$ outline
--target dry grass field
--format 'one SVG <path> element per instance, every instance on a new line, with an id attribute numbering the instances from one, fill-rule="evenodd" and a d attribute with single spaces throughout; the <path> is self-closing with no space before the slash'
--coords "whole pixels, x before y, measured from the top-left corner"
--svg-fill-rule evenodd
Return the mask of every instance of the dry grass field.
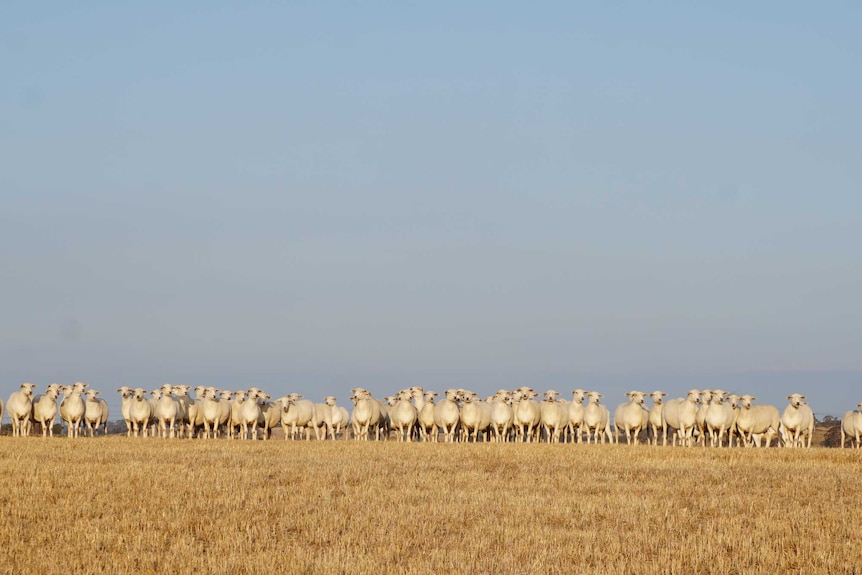
<path id="1" fill-rule="evenodd" d="M 816 448 L 811 451 L 629 447 L 622 445 L 419 444 L 335 442 L 140 440 L 117 437 L 82 440 L 0 437 L 0 573 L 353 573 L 357 574 L 480 573 L 681 573 L 805 573 L 809 575 L 862 572 L 860 505 L 862 498 L 862 452 Z"/>

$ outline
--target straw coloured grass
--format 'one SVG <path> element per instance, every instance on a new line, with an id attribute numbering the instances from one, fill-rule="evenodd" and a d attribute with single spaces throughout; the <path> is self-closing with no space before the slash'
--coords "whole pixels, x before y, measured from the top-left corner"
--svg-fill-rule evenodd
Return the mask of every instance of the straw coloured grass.
<path id="1" fill-rule="evenodd" d="M 490 573 L 834 573 L 862 572 L 859 508 L 862 497 L 862 454 L 850 450 L 714 449 L 610 445 L 422 444 L 327 442 L 164 440 L 117 437 L 83 440 L 2 437 L 0 441 L 0 573 L 162 573 Z"/>

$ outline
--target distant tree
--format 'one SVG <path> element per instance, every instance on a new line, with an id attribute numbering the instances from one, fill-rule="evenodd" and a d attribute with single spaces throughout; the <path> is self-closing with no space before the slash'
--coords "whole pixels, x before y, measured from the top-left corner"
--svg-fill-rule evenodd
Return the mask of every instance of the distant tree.
<path id="1" fill-rule="evenodd" d="M 824 447 L 840 447 L 841 443 L 841 437 L 840 420 L 839 425 L 829 427 L 821 444 Z"/>

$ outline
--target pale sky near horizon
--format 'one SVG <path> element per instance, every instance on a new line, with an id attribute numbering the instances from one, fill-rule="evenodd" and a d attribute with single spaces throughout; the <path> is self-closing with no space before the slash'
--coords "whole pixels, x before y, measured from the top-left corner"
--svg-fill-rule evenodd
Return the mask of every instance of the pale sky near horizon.
<path id="1" fill-rule="evenodd" d="M 612 406 L 631 388 L 682 395 L 688 388 L 721 387 L 783 405 L 788 392 L 806 392 L 815 412 L 839 414 L 862 400 L 862 225 L 861 5 L 847 2 L 683 3 L 455 3 L 8 2 L 0 6 L 0 279 L 4 303 L 0 331 L 0 394 L 5 399 L 19 384 L 86 381 L 118 406 L 115 389 L 122 384 L 155 388 L 165 382 L 264 388 L 274 395 L 297 391 L 317 400 L 332 392 L 346 405 L 350 387 L 363 385 L 379 396 L 415 384 L 438 390 L 461 386 L 483 394 L 525 384 L 569 393 L 576 387 L 598 388 Z"/>

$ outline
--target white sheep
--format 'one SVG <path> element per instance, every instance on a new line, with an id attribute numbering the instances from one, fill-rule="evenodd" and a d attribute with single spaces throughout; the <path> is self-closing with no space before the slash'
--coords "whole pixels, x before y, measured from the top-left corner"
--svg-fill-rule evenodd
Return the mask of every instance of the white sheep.
<path id="1" fill-rule="evenodd" d="M 668 428 L 673 429 L 675 434 L 672 440 L 673 445 L 678 440 L 682 446 L 693 446 L 692 438 L 698 411 L 698 405 L 701 395 L 697 389 L 692 389 L 688 393 L 686 398 L 676 398 L 666 402 L 662 411 L 663 445 L 667 445 L 667 434 Z"/>
<path id="2" fill-rule="evenodd" d="M 109 413 L 107 403 L 104 399 L 97 397 L 101 392 L 91 389 L 86 391 L 84 421 L 90 437 L 94 437 L 100 427 L 103 427 L 103 436 L 107 433 L 106 427 Z"/>
<path id="3" fill-rule="evenodd" d="M 391 425 L 395 430 L 399 442 L 408 441 L 412 441 L 411 433 L 418 416 L 417 410 L 411 400 L 413 399 L 411 390 L 402 390 L 397 394 L 395 404 L 390 408 L 389 413 Z"/>
<path id="4" fill-rule="evenodd" d="M 711 393 L 711 401 L 706 413 L 705 421 L 706 427 L 706 432 L 709 436 L 711 446 L 716 447 L 722 447 L 725 433 L 728 433 L 728 446 L 733 447 L 733 437 L 735 433 L 736 409 L 736 403 L 739 399 L 738 396 L 732 395 L 729 402 L 725 402 L 725 396 L 727 392 L 723 390 L 716 390 Z"/>
<path id="5" fill-rule="evenodd" d="M 706 421 L 706 415 L 710 406 L 713 392 L 709 390 L 703 390 L 700 394 L 700 404 L 697 413 L 695 427 L 693 432 L 697 437 L 697 443 L 706 447 L 706 437 L 708 433 Z"/>
<path id="6" fill-rule="evenodd" d="M 635 444 L 639 443 L 638 436 L 645 423 L 649 421 L 649 413 L 643 406 L 644 400 L 646 396 L 645 392 L 635 391 L 630 391 L 625 394 L 630 400 L 621 404 L 615 409 L 614 415 L 615 437 L 621 430 L 624 434 L 628 444 Z"/>
<path id="7" fill-rule="evenodd" d="M 130 407 L 133 400 L 134 391 L 127 386 L 122 386 L 116 390 L 121 395 L 121 415 L 127 426 L 127 436 L 132 437 L 132 424 L 129 412 Z"/>
<path id="8" fill-rule="evenodd" d="M 316 438 L 320 440 L 318 428 L 319 428 L 315 405 L 311 400 L 303 399 L 303 395 L 296 393 L 291 393 L 282 398 L 282 403 L 281 424 L 284 431 L 284 439 L 297 439 L 297 430 L 305 427 L 305 439 L 310 441 L 310 433 L 312 429 L 315 430 Z"/>
<path id="9" fill-rule="evenodd" d="M 455 389 L 449 389 L 444 392 L 444 398 L 437 403 L 433 409 L 433 413 L 435 424 L 444 434 L 444 441 L 448 443 L 456 441 L 456 435 L 457 429 L 460 423 L 460 408 L 458 404 L 458 391 Z"/>
<path id="10" fill-rule="evenodd" d="M 33 391 L 37 386 L 29 381 L 21 384 L 19 391 L 13 392 L 10 396 L 6 405 L 6 409 L 12 422 L 12 436 L 28 436 L 30 429 L 30 419 L 32 407 Z"/>
<path id="11" fill-rule="evenodd" d="M 77 382 L 71 386 L 64 386 L 62 389 L 64 397 L 60 403 L 59 411 L 61 418 L 67 425 L 67 437 L 73 438 L 78 436 L 80 425 L 83 420 L 85 412 L 85 405 L 82 396 L 89 384 Z"/>
<path id="12" fill-rule="evenodd" d="M 584 408 L 583 403 L 586 397 L 587 391 L 581 389 L 577 389 L 572 392 L 573 398 L 571 402 L 567 405 L 569 419 L 568 432 L 572 442 L 582 443 L 583 435 L 582 429 L 583 425 Z"/>
<path id="13" fill-rule="evenodd" d="M 160 387 L 158 397 L 156 401 L 154 416 L 157 422 L 159 435 L 163 438 L 175 438 L 175 425 L 180 411 L 179 402 L 172 397 L 173 389 L 172 385 L 166 383 Z"/>
<path id="14" fill-rule="evenodd" d="M 491 412 L 490 405 L 481 400 L 474 392 L 463 391 L 460 393 L 461 399 L 460 426 L 465 440 L 476 442 L 485 434 L 489 432 L 491 421 Z"/>
<path id="15" fill-rule="evenodd" d="M 760 439 L 764 437 L 769 448 L 772 438 L 778 437 L 780 429 L 780 418 L 778 409 L 771 405 L 752 405 L 757 398 L 747 394 L 740 397 L 736 421 L 736 427 L 741 439 L 742 444 L 747 447 L 754 445 L 760 447 Z"/>
<path id="16" fill-rule="evenodd" d="M 349 415 L 345 409 L 337 405 L 335 396 L 325 396 L 324 403 L 330 408 L 325 414 L 328 418 L 326 422 L 331 439 L 335 440 L 339 432 L 348 424 Z"/>
<path id="17" fill-rule="evenodd" d="M 247 392 L 244 390 L 239 390 L 232 393 L 233 399 L 231 406 L 231 412 L 230 421 L 228 427 L 228 437 L 232 439 L 240 437 L 239 431 L 241 426 L 242 414 L 242 410 L 247 398 Z"/>
<path id="18" fill-rule="evenodd" d="M 842 419 L 841 434 L 841 448 L 844 448 L 847 437 L 851 438 L 851 443 L 854 448 L 862 448 L 862 403 L 858 403 L 857 407 L 861 411 L 849 411 L 845 413 Z"/>
<path id="19" fill-rule="evenodd" d="M 554 390 L 547 390 L 542 394 L 546 397 L 540 403 L 540 423 L 545 432 L 546 440 L 550 443 L 559 443 L 562 432 L 567 428 L 569 420 L 568 413 L 568 406 L 559 402 L 558 399 L 560 393 Z"/>
<path id="20" fill-rule="evenodd" d="M 177 403 L 178 409 L 176 421 L 177 421 L 177 437 L 181 438 L 185 432 L 190 439 L 192 436 L 190 425 L 191 421 L 190 414 L 194 400 L 191 399 L 190 394 L 191 387 L 188 385 L 178 384 L 173 386 L 173 391 Z"/>
<path id="21" fill-rule="evenodd" d="M 655 391 L 650 394 L 653 404 L 649 412 L 649 426 L 652 436 L 652 445 L 658 445 L 659 435 L 659 430 L 662 429 L 662 420 L 663 398 L 667 396 L 667 393 L 660 391 Z"/>
<path id="22" fill-rule="evenodd" d="M 434 391 L 424 391 L 422 397 L 422 401 L 416 404 L 418 414 L 417 417 L 417 425 L 422 441 L 431 441 L 436 442 L 438 439 L 438 431 L 434 419 L 435 398 L 440 395 Z"/>
<path id="23" fill-rule="evenodd" d="M 811 448 L 811 442 L 814 432 L 815 422 L 813 412 L 809 406 L 803 401 L 807 398 L 799 393 L 794 393 L 788 396 L 789 404 L 782 415 L 781 422 L 783 440 L 786 447 L 801 447 L 807 438 L 807 443 L 805 447 Z"/>
<path id="24" fill-rule="evenodd" d="M 539 394 L 534 391 L 532 387 L 522 386 L 513 392 L 513 408 L 514 418 L 513 425 L 518 438 L 523 442 L 536 441 L 536 433 L 540 428 L 540 422 L 541 412 L 539 404 L 534 400 Z"/>
<path id="25" fill-rule="evenodd" d="M 606 437 L 609 442 L 613 442 L 613 436 L 611 430 L 610 414 L 606 406 L 599 402 L 604 395 L 596 391 L 587 392 L 587 397 L 588 403 L 584 410 L 584 414 L 583 427 L 585 428 L 588 444 L 592 440 L 596 443 L 604 443 Z"/>
<path id="26" fill-rule="evenodd" d="M 494 438 L 495 442 L 508 442 L 514 421 L 514 412 L 511 405 L 511 393 L 505 390 L 498 390 L 492 397 L 490 402 L 491 408 L 491 428 L 494 433 Z"/>
<path id="27" fill-rule="evenodd" d="M 129 416 L 132 427 L 133 435 L 137 437 L 146 437 L 148 428 L 152 414 L 152 407 L 146 396 L 146 391 L 142 388 L 135 388 L 132 397 L 132 402 L 129 407 Z"/>
<path id="28" fill-rule="evenodd" d="M 53 437 L 53 426 L 57 411 L 57 401 L 60 391 L 60 384 L 52 383 L 47 388 L 45 394 L 41 394 L 35 397 L 32 402 L 31 415 L 31 422 L 36 422 L 40 424 L 43 437 L 49 436 Z"/>

